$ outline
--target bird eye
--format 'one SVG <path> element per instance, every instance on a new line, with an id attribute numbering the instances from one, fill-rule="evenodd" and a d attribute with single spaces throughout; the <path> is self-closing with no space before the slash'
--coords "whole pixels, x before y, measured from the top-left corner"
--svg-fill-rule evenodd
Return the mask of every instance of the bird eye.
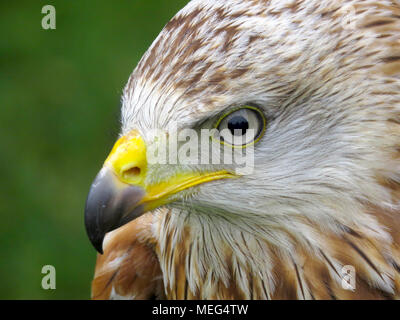
<path id="1" fill-rule="evenodd" d="M 234 147 L 245 147 L 258 141 L 264 133 L 266 128 L 266 120 L 262 112 L 257 107 L 245 106 L 238 109 L 236 109 L 221 117 L 216 124 L 216 127 L 218 131 L 218 138 L 222 143 L 230 145 Z"/>

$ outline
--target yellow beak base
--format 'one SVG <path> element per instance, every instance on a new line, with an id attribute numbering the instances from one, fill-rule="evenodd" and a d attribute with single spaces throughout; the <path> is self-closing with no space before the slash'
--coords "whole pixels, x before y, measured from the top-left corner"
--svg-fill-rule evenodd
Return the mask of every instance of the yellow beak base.
<path id="1" fill-rule="evenodd" d="M 131 131 L 129 134 L 119 139 L 114 146 L 104 165 L 111 168 L 121 182 L 143 188 L 145 191 L 145 195 L 140 204 L 143 204 L 147 211 L 152 210 L 160 206 L 167 204 L 172 196 L 182 191 L 204 183 L 222 179 L 233 178 L 232 174 L 224 170 L 215 172 L 201 173 L 197 172 L 181 173 L 166 181 L 156 184 L 150 185 L 146 183 L 146 178 L 148 167 L 146 152 L 146 145 L 144 141 L 137 131 Z"/>
<path id="2" fill-rule="evenodd" d="M 96 249 L 102 254 L 102 244 L 105 234 L 123 225 L 145 213 L 177 200 L 176 195 L 183 191 L 208 182 L 235 177 L 234 175 L 225 170 L 214 172 L 182 172 L 165 181 L 154 184 L 148 184 L 146 178 L 149 171 L 146 152 L 146 144 L 137 131 L 133 131 L 119 139 L 114 146 L 103 167 L 91 187 L 85 209 L 85 224 L 89 238 Z"/>

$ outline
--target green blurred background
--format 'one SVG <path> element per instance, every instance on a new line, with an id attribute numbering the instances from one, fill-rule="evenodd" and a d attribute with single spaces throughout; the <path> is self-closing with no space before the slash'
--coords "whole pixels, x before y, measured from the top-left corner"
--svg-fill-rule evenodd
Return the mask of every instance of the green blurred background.
<path id="1" fill-rule="evenodd" d="M 83 220 L 83 212 L 86 196 L 92 180 L 100 168 L 118 133 L 119 121 L 120 95 L 127 79 L 143 54 L 169 19 L 189 1 L 185 0 L 144 0 L 70 1 L 66 0 L 50 1 L 28 0 L 24 1 L 1 1 L 0 8 L 0 213 L 0 299 L 89 299 L 96 254 L 86 236 Z M 43 30 L 41 26 L 42 15 L 41 10 L 46 3 L 56 7 L 56 30 Z M 48 264 L 56 267 L 56 290 L 45 290 L 41 288 L 42 267 Z"/>

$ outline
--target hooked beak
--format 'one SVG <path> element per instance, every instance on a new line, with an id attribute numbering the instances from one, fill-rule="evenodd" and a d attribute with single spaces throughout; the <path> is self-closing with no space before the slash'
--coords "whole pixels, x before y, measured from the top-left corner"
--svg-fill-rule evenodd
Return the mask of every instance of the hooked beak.
<path id="1" fill-rule="evenodd" d="M 85 208 L 85 226 L 90 240 L 95 249 L 102 254 L 103 252 L 102 246 L 103 240 L 107 232 L 116 229 L 143 214 L 144 206 L 139 204 L 145 193 L 141 187 L 128 185 L 119 181 L 115 175 L 110 169 L 105 167 L 99 173 L 95 179 L 90 189 Z"/>
<path id="2" fill-rule="evenodd" d="M 90 189 L 85 208 L 85 225 L 88 236 L 92 244 L 99 253 L 103 254 L 103 239 L 107 233 L 116 229 L 137 218 L 146 212 L 175 201 L 173 196 L 182 191 L 200 184 L 221 179 L 235 177 L 230 173 L 224 170 L 215 172 L 182 172 L 167 180 L 153 184 L 149 183 L 147 178 L 148 168 L 145 142 L 135 130 L 118 140 L 114 146 L 102 169 L 95 179 Z"/>

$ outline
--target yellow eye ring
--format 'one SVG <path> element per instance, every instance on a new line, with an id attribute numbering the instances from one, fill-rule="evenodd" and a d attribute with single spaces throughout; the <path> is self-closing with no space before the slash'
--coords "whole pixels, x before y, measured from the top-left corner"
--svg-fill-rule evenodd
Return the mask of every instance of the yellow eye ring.
<path id="1" fill-rule="evenodd" d="M 226 113 L 222 115 L 214 125 L 214 129 L 217 129 L 219 132 L 219 128 L 222 122 L 229 116 L 230 116 L 236 112 L 243 110 L 250 110 L 254 112 L 257 116 L 257 118 L 260 124 L 260 129 L 259 129 L 257 134 L 251 142 L 241 145 L 237 145 L 231 144 L 223 140 L 216 138 L 213 137 L 213 140 L 218 140 L 221 144 L 231 146 L 229 147 L 235 148 L 239 148 L 243 149 L 255 144 L 262 138 L 265 133 L 267 125 L 267 121 L 266 118 L 259 108 L 253 106 L 249 106 L 245 105 L 247 106 L 243 106 L 230 110 Z"/>

